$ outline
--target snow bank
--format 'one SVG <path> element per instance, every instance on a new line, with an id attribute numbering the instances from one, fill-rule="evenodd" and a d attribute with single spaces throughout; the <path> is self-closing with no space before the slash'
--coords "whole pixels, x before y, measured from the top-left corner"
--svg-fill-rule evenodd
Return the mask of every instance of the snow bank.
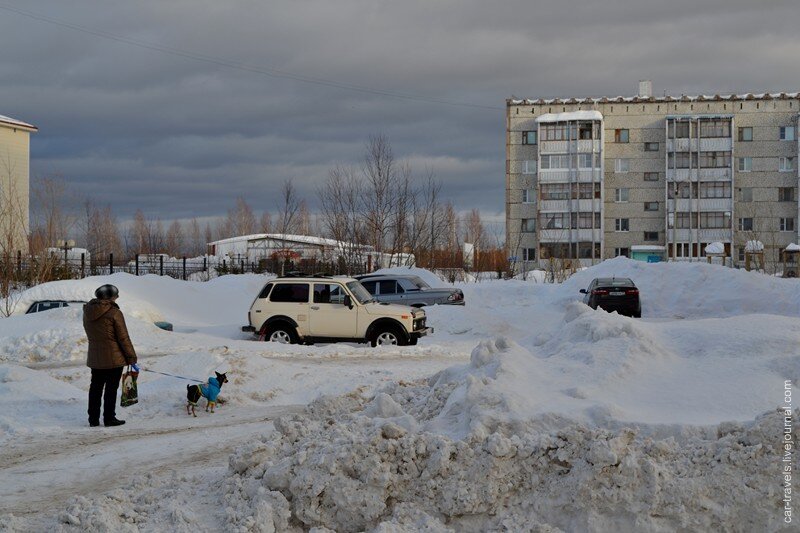
<path id="1" fill-rule="evenodd" d="M 557 292 L 561 298 L 561 305 L 583 296 L 577 291 L 588 287 L 592 279 L 600 277 L 626 277 L 632 279 L 640 290 L 643 317 L 673 318 L 718 317 L 757 313 L 774 314 L 798 317 L 800 313 L 800 281 L 776 278 L 702 262 L 675 262 L 647 263 L 619 257 L 602 262 L 591 268 L 577 272 L 558 287 Z"/>
<path id="2" fill-rule="evenodd" d="M 268 524 L 323 527 L 341 531 L 409 531 L 424 528 L 433 531 L 531 530 L 535 531 L 752 530 L 772 531 L 783 525 L 773 485 L 780 477 L 779 453 L 783 419 L 783 412 L 772 411 L 747 424 L 722 423 L 706 435 L 681 440 L 646 438 L 630 427 L 613 431 L 576 424 L 554 431 L 535 431 L 508 435 L 500 431 L 459 441 L 433 432 L 411 430 L 403 420 L 424 423 L 447 409 L 447 403 L 440 400 L 440 411 L 421 412 L 417 401 L 431 390 L 425 383 L 401 383 L 370 400 L 354 395 L 322 399 L 310 405 L 304 414 L 281 418 L 276 424 L 278 434 L 244 446 L 231 456 L 226 492 L 240 527 L 260 519 Z M 376 402 L 391 406 L 387 411 L 376 407 Z"/>

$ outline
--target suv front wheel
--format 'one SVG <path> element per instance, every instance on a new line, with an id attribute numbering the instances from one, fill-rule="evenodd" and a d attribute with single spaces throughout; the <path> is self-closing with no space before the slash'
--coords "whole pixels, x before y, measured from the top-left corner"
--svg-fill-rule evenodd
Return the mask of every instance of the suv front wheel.
<path id="1" fill-rule="evenodd" d="M 378 329 L 372 338 L 371 343 L 373 347 L 380 346 L 404 346 L 408 344 L 408 340 L 405 335 L 402 334 L 397 327 L 387 327 Z"/>
<path id="2" fill-rule="evenodd" d="M 278 324 L 273 326 L 269 326 L 266 328 L 265 341 L 275 342 L 283 344 L 295 344 L 298 340 L 296 331 L 290 326 L 283 324 Z"/>

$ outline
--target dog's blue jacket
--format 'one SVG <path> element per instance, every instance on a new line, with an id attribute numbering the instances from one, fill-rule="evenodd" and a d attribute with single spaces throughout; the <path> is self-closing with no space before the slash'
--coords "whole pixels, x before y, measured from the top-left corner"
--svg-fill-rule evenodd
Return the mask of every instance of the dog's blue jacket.
<path id="1" fill-rule="evenodd" d="M 201 390 L 202 395 L 210 402 L 215 402 L 220 392 L 221 387 L 216 377 L 210 377 L 207 384 L 203 384 L 199 385 Z"/>

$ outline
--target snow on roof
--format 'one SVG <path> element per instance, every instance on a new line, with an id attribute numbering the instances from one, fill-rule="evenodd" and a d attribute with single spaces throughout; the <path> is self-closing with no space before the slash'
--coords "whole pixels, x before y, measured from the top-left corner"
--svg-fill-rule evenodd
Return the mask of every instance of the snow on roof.
<path id="1" fill-rule="evenodd" d="M 556 113 L 550 113 L 539 116 L 536 120 L 537 123 L 561 122 L 583 120 L 602 120 L 603 118 L 602 114 L 598 111 L 572 111 L 574 112 Z"/>
<path id="2" fill-rule="evenodd" d="M 629 248 L 633 251 L 641 251 L 645 252 L 648 251 L 657 252 L 661 252 L 665 251 L 665 246 L 655 245 L 634 245 Z"/>
<path id="3" fill-rule="evenodd" d="M 346 244 L 336 240 L 327 238 L 313 236 L 284 234 L 272 234 L 260 233 L 233 237 L 207 243 L 213 245 L 226 244 L 245 241 L 249 242 L 265 240 L 275 240 L 324 246 L 335 247 Z"/>
<path id="4" fill-rule="evenodd" d="M 0 115 L 0 125 L 8 125 L 30 129 L 35 131 L 39 131 L 37 127 L 33 125 L 4 115 Z"/>
<path id="5" fill-rule="evenodd" d="M 750 252 L 758 252 L 764 250 L 764 246 L 762 242 L 757 240 L 748 240 L 745 245 L 745 251 Z"/>
<path id="6" fill-rule="evenodd" d="M 658 102 L 679 102 L 749 100 L 800 99 L 800 92 L 793 92 L 783 93 L 740 94 L 718 95 L 698 95 L 694 96 L 684 95 L 674 97 L 669 95 L 661 96 L 638 96 L 626 97 L 622 96 L 610 97 L 563 98 L 543 99 L 507 99 L 507 105 L 520 105 L 579 104 L 629 103 Z"/>
<path id="7" fill-rule="evenodd" d="M 724 254 L 725 252 L 724 244 L 720 242 L 712 242 L 705 247 L 705 254 Z"/>
<path id="8" fill-rule="evenodd" d="M 785 251 L 790 252 L 800 252 L 800 245 L 794 243 L 790 243 L 785 249 Z"/>

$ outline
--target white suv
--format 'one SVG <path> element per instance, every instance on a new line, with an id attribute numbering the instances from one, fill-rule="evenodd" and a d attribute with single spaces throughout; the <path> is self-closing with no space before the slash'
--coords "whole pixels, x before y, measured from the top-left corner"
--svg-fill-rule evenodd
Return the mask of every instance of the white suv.
<path id="1" fill-rule="evenodd" d="M 433 333 L 433 328 L 426 327 L 426 311 L 406 306 L 378 303 L 358 280 L 344 277 L 285 277 L 268 281 L 252 304 L 248 314 L 248 325 L 242 327 L 242 331 L 257 333 L 261 339 L 283 343 L 304 343 L 345 341 L 356 342 L 369 342 L 373 345 L 415 345 L 420 337 Z"/>

